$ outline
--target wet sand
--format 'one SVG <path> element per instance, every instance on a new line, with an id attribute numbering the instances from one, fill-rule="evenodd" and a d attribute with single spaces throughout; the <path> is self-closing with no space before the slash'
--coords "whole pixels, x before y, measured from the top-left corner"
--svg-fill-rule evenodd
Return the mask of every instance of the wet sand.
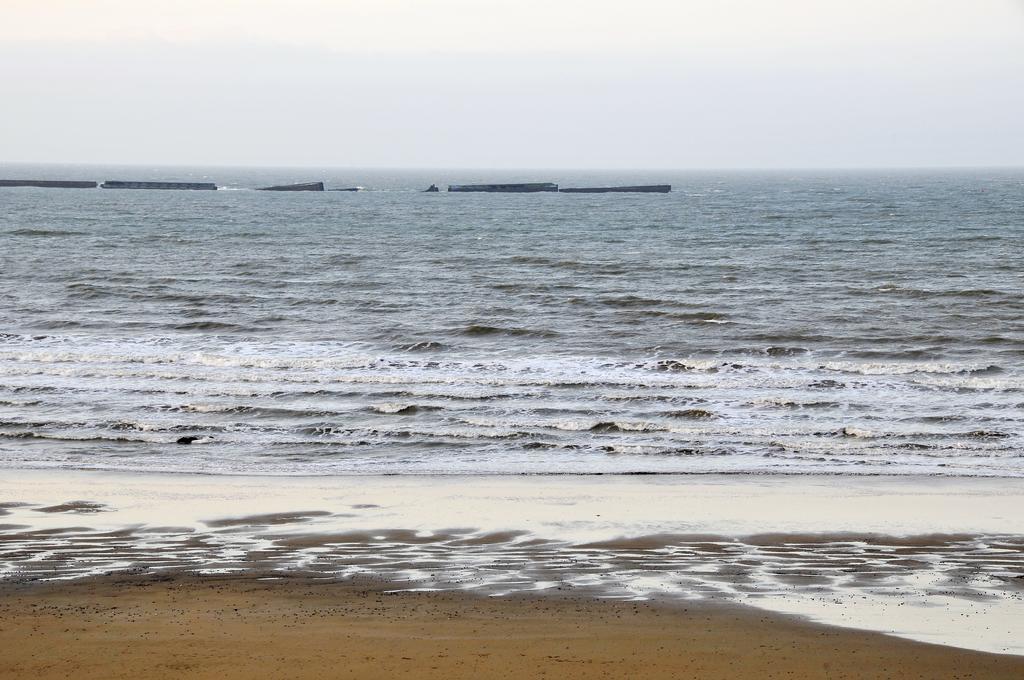
<path id="1" fill-rule="evenodd" d="M 1024 495 L 1022 480 L 942 480 L 905 478 L 635 477 L 442 477 L 259 478 L 58 471 L 6 471 L 0 478 L 0 582 L 4 587 L 50 580 L 90 579 L 112 573 L 303 574 L 341 582 L 372 577 L 404 591 L 431 589 L 513 597 L 546 594 L 677 603 L 746 604 L 779 616 L 801 615 L 814 621 L 991 653 L 1024 655 L 1024 540 L 1017 520 Z"/>
<path id="2" fill-rule="evenodd" d="M 492 598 L 453 592 L 387 592 L 387 584 L 369 581 L 339 582 L 297 577 L 269 580 L 255 576 L 197 576 L 179 574 L 157 577 L 101 577 L 67 582 L 5 585 L 0 591 L 0 678 L 224 678 L 525 678 L 548 677 L 597 678 L 1007 678 L 1024 676 L 1024 657 L 996 655 L 910 641 L 867 632 L 822 626 L 746 608 L 704 602 L 675 606 L 563 596 Z"/>

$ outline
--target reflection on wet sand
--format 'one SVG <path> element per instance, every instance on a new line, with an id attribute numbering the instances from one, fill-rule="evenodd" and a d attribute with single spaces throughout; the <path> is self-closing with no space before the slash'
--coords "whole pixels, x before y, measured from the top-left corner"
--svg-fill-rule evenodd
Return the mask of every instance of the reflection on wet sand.
<path id="1" fill-rule="evenodd" d="M 21 497 L 5 504 L 7 523 L 0 525 L 0 573 L 8 583 L 85 577 L 121 571 L 140 573 L 181 569 L 206 573 L 300 573 L 339 581 L 370 576 L 388 581 L 395 590 L 468 590 L 497 596 L 541 591 L 572 592 L 612 599 L 725 600 L 810 616 L 822 621 L 885 631 L 917 639 L 998 652 L 1024 653 L 1024 536 L 1006 530 L 1004 510 L 1020 500 L 1020 491 L 1002 482 L 966 483 L 959 499 L 975 497 L 979 511 L 946 526 L 956 533 L 925 532 L 915 517 L 889 516 L 890 533 L 882 532 L 858 514 L 856 489 L 844 491 L 837 507 L 822 507 L 818 517 L 768 507 L 779 495 L 772 483 L 729 480 L 673 485 L 615 481 L 574 485 L 515 479 L 473 484 L 501 492 L 477 513 L 466 512 L 468 485 L 434 480 L 418 488 L 407 480 L 362 479 L 356 489 L 340 489 L 332 483 L 276 480 L 278 497 L 241 494 L 245 480 L 230 480 L 219 490 L 194 487 L 188 478 L 131 476 L 135 492 L 129 496 L 108 477 L 71 477 L 67 481 L 80 499 L 92 490 L 95 501 L 56 502 L 49 495 L 70 489 L 34 486 L 28 478 L 0 490 Z M 889 493 L 892 508 L 928 505 L 928 495 L 904 481 L 893 487 L 874 481 L 875 494 Z M 825 482 L 821 488 L 784 483 L 795 505 L 821 506 L 835 489 Z M 746 523 L 714 519 L 737 515 L 721 501 L 744 492 Z M 531 511 L 499 519 L 495 507 L 521 502 L 534 498 Z M 622 499 L 643 492 L 653 507 L 631 509 Z M 279 511 L 284 498 L 293 508 Z M 849 530 L 856 523 L 871 531 Z M 704 517 L 693 509 L 704 505 Z"/>

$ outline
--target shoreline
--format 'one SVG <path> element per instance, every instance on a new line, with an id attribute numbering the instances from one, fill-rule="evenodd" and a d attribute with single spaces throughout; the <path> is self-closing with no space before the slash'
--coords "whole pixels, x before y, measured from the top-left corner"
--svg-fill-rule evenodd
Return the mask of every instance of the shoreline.
<path id="1" fill-rule="evenodd" d="M 839 479 L 866 480 L 871 479 L 894 480 L 1024 480 L 1024 474 L 964 474 L 960 472 L 938 473 L 912 473 L 802 471 L 786 472 L 779 470 L 751 471 L 747 470 L 685 471 L 668 470 L 664 471 L 637 470 L 560 472 L 554 471 L 498 472 L 492 471 L 464 472 L 408 471 L 389 473 L 376 471 L 366 472 L 359 471 L 314 473 L 257 472 L 157 469 L 148 470 L 107 467 L 66 467 L 31 466 L 27 467 L 0 467 L 0 472 L 17 474 L 32 473 L 58 473 L 120 475 L 171 476 L 194 478 L 321 480 L 356 478 L 429 478 L 446 479 L 501 478 L 588 478 L 592 477 L 627 478 L 631 477 L 715 479 L 743 478 L 758 479 Z"/>
<path id="2" fill-rule="evenodd" d="M 303 573 L 338 582 L 374 577 L 406 590 L 432 589 L 509 597 L 569 593 L 595 600 L 749 605 L 768 616 L 799 615 L 819 622 L 976 650 L 1024 655 L 1024 541 L 1015 518 L 1024 498 L 1024 482 L 1012 479 L 722 477 L 687 479 L 643 476 L 570 478 L 492 477 L 202 477 L 182 475 L 37 470 L 12 472 L 0 480 L 0 576 L 0 585 L 52 579 L 92 580 L 111 573 L 165 574 L 189 571 L 238 575 Z"/>
<path id="3" fill-rule="evenodd" d="M 885 534 L 937 533 L 962 531 L 1016 533 L 1019 527 L 1014 514 L 1017 499 L 1024 499 L 1024 477 L 902 475 L 760 474 L 733 473 L 629 474 L 606 473 L 550 475 L 436 474 L 258 475 L 53 468 L 8 468 L 0 476 L 0 502 L 25 491 L 38 496 L 32 500 L 45 503 L 63 501 L 76 492 L 96 494 L 117 502 L 117 512 L 149 508 L 155 500 L 151 494 L 186 494 L 211 502 L 200 510 L 214 514 L 228 510 L 265 512 L 267 503 L 283 503 L 286 510 L 295 510 L 294 503 L 388 494 L 397 507 L 403 507 L 403 495 L 450 500 L 452 491 L 506 504 L 511 498 L 491 498 L 477 489 L 512 489 L 520 496 L 544 501 L 550 492 L 583 493 L 590 491 L 634 494 L 646 500 L 648 490 L 681 489 L 717 503 L 741 496 L 743 501 L 763 504 L 758 510 L 771 511 L 767 516 L 747 517 L 752 513 L 719 506 L 713 514 L 699 501 L 686 506 L 703 531 L 722 517 L 722 510 L 732 520 L 747 518 L 752 533 L 759 533 L 763 523 L 780 520 L 804 526 L 870 532 L 872 527 Z M 879 508 L 879 496 L 901 500 L 897 508 Z M 638 516 L 638 508 L 613 509 L 630 517 Z M 198 520 L 197 512 L 189 510 L 176 519 Z M 907 507 L 908 501 L 927 505 L 926 511 Z M 806 516 L 807 505 L 818 503 L 815 516 Z M 727 533 L 741 533 L 734 525 Z"/>
<path id="4" fill-rule="evenodd" d="M 875 633 L 830 627 L 740 606 L 708 602 L 678 604 L 598 600 L 570 595 L 493 598 L 458 592 L 392 592 L 384 581 L 337 582 L 297 575 L 199 576 L 178 573 L 149 577 L 108 576 L 68 582 L 0 586 L 0 676 L 13 678 L 188 677 L 192 678 L 315 677 L 389 678 L 403 675 L 426 678 L 570 676 L 576 678 L 650 677 L 877 678 L 900 676 L 1002 678 L 1024 674 L 1024 657 L 989 654 L 905 640 Z"/>

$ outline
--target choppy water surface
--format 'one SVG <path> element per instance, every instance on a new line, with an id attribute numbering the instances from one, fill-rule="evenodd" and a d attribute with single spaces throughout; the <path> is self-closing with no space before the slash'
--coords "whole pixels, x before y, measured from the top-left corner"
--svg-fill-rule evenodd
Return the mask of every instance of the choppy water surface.
<path id="1" fill-rule="evenodd" d="M 602 176 L 505 173 L 500 178 L 553 180 L 567 185 L 671 181 L 676 191 L 667 195 L 479 195 L 418 193 L 431 182 L 490 180 L 479 173 L 302 173 L 224 170 L 199 173 L 238 190 L 209 192 L 1 189 L 0 211 L 0 465 L 277 474 L 695 472 L 858 473 L 1024 476 L 1024 400 L 1024 172 L 848 174 L 674 174 Z M 261 184 L 324 178 L 333 186 L 365 185 L 365 193 L 271 194 L 243 190 Z M 50 174 L 112 180 L 114 169 L 50 169 Z M 118 178 L 175 178 L 174 172 L 121 171 Z M 187 435 L 201 438 L 187 447 L 174 442 Z"/>

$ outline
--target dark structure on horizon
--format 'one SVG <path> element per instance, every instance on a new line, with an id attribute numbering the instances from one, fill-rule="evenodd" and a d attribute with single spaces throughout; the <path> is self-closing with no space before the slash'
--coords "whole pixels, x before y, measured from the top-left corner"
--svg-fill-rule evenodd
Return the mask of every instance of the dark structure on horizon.
<path id="1" fill-rule="evenodd" d="M 449 185 L 447 191 L 454 192 L 528 193 L 551 192 L 574 193 L 669 193 L 673 188 L 668 184 L 560 188 L 558 184 L 550 182 L 534 182 L 530 183 L 500 183 Z M 0 187 L 83 188 L 126 189 L 183 190 L 218 190 L 217 184 L 210 182 L 131 181 L 121 180 L 109 180 L 99 185 L 95 181 L 67 180 L 0 179 Z M 257 191 L 297 192 L 304 191 L 321 192 L 326 191 L 359 192 L 363 187 L 347 187 L 326 189 L 323 181 L 259 187 Z M 424 191 L 431 194 L 440 191 L 436 184 L 432 184 Z"/>
<path id="2" fill-rule="evenodd" d="M 323 181 L 313 182 L 271 186 L 256 189 L 262 191 L 316 191 L 321 192 L 325 190 Z"/>
<path id="3" fill-rule="evenodd" d="M 448 192 L 485 192 L 518 193 L 555 192 L 559 190 L 557 184 L 546 182 L 540 183 L 518 183 L 496 184 L 454 185 L 449 185 Z"/>
<path id="4" fill-rule="evenodd" d="M 101 188 L 108 189 L 148 189 L 171 190 L 217 190 L 217 185 L 213 183 L 177 182 L 141 181 L 131 181 L 109 180 L 101 184 Z"/>
<path id="5" fill-rule="evenodd" d="M 13 179 L 0 179 L 0 187 L 28 187 L 51 188 L 97 188 L 98 184 L 94 181 L 53 180 L 35 180 Z"/>
<path id="6" fill-rule="evenodd" d="M 671 190 L 671 185 L 637 185 L 634 186 L 600 187 L 578 188 L 562 188 L 558 190 L 563 193 L 669 193 Z"/>

